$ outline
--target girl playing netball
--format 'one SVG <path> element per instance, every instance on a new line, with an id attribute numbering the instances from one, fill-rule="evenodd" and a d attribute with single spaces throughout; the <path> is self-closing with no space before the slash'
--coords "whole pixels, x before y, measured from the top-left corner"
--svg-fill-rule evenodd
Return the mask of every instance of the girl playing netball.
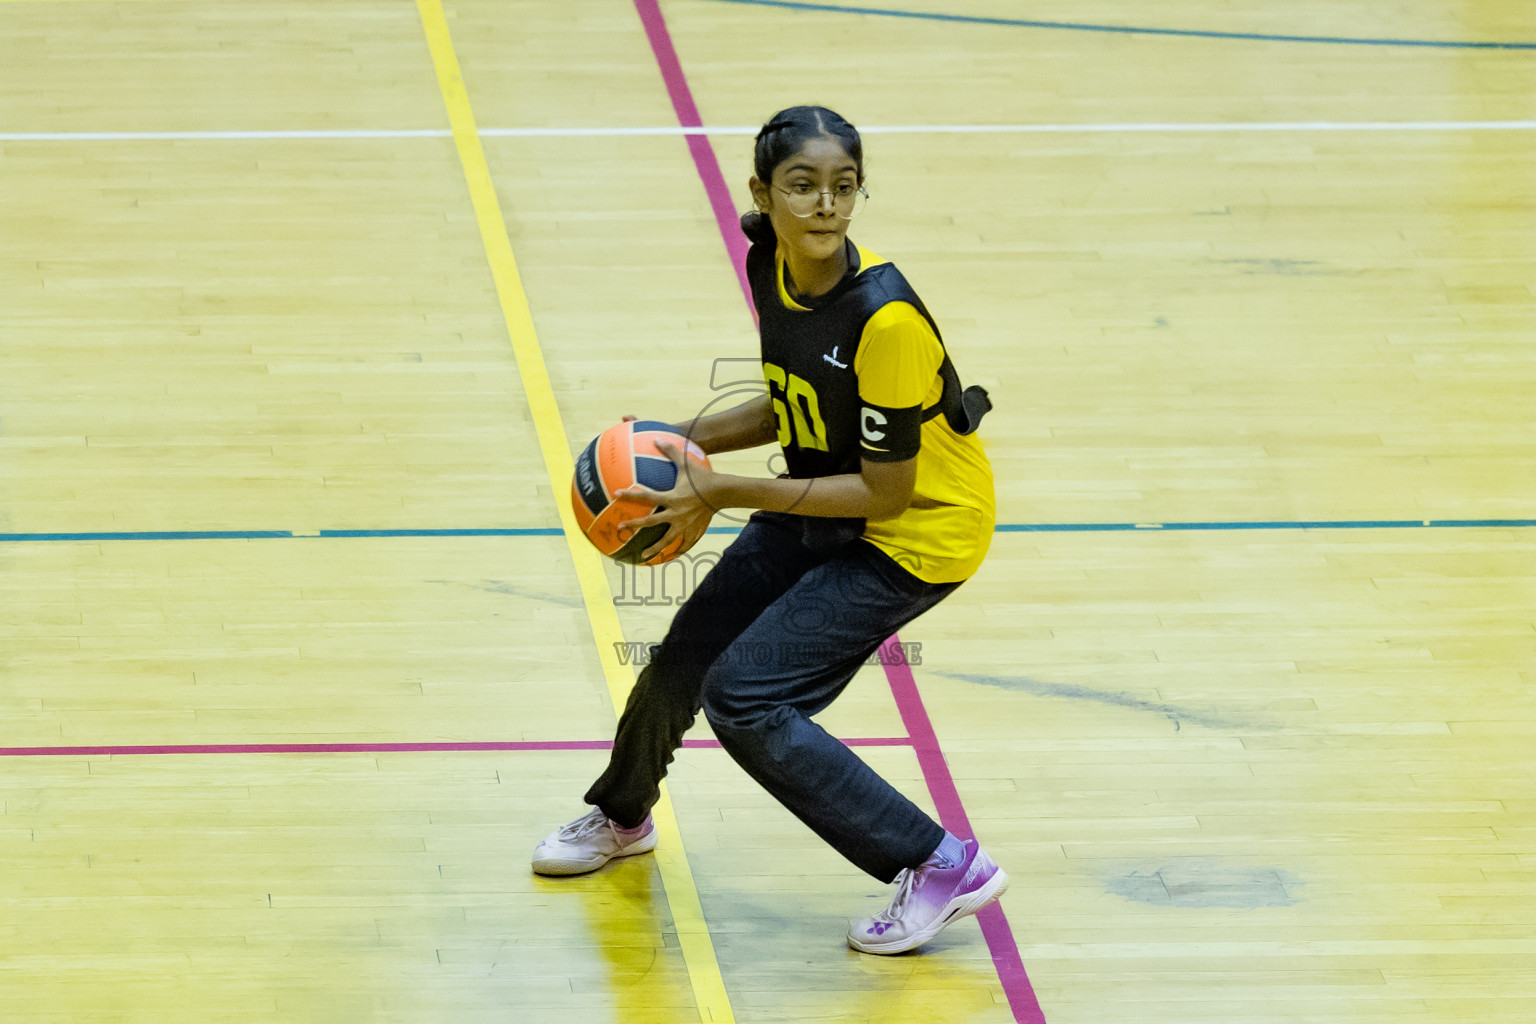
<path id="1" fill-rule="evenodd" d="M 620 720 L 609 766 L 584 797 L 595 809 L 539 844 L 532 868 L 543 875 L 576 875 L 654 848 L 657 837 L 649 815 L 667 766 L 701 707 L 726 751 L 761 785 L 856 866 L 897 889 L 887 909 L 851 927 L 847 942 L 865 953 L 899 953 L 925 943 L 953 920 L 976 912 L 1002 894 L 1008 878 L 974 840 L 963 842 L 943 829 L 810 718 L 831 703 L 884 640 L 956 589 L 984 560 L 994 526 L 993 476 L 974 428 L 990 404 L 981 388 L 963 389 L 930 315 L 898 269 L 845 237 L 865 197 L 860 135 L 842 117 L 822 107 L 800 106 L 777 113 L 757 135 L 751 190 L 758 208 L 741 222 L 751 241 L 746 267 L 760 324 L 765 396 L 674 428 L 711 454 L 778 443 L 788 471 L 777 479 L 740 477 L 685 465 L 681 451 L 665 449 L 680 468 L 676 486 L 663 494 L 637 486 L 621 493 L 665 507 L 625 526 L 671 525 L 645 558 L 681 533 L 692 546 L 718 508 L 757 510 L 685 604 L 640 675 Z"/>

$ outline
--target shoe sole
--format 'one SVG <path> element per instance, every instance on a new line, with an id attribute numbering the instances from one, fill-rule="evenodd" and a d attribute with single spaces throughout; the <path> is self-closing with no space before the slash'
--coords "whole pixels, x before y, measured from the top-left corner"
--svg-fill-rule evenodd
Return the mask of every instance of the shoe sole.
<path id="1" fill-rule="evenodd" d="M 897 943 L 880 944 L 863 942 L 850 933 L 848 937 L 849 946 L 861 952 L 879 955 L 891 955 L 906 952 L 927 942 L 952 923 L 964 917 L 973 915 L 1002 896 L 1009 884 L 1009 877 L 1000 867 L 985 885 L 970 893 L 952 899 L 942 914 L 926 928 Z"/>
<path id="2" fill-rule="evenodd" d="M 653 851 L 657 843 L 657 833 L 653 831 L 647 835 L 632 843 L 610 856 L 602 856 L 594 860 L 579 860 L 554 858 L 534 859 L 532 866 L 534 873 L 545 876 L 564 877 L 589 873 L 600 868 L 611 860 Z"/>

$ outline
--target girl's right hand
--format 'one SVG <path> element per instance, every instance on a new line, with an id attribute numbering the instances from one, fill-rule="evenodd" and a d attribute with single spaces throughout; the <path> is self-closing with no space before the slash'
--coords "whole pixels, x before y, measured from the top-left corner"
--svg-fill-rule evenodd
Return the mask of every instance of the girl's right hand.
<path id="1" fill-rule="evenodd" d="M 683 449 L 668 441 L 658 440 L 655 446 L 678 468 L 673 487 L 665 492 L 658 492 L 637 483 L 616 492 L 615 497 L 633 499 L 642 505 L 653 506 L 649 514 L 617 524 L 619 539 L 625 539 L 641 528 L 665 522 L 670 528 L 641 555 L 641 561 L 649 560 L 680 536 L 684 538 L 683 552 L 688 550 L 703 536 L 716 509 L 711 497 L 715 474 L 708 466 L 688 461 Z"/>

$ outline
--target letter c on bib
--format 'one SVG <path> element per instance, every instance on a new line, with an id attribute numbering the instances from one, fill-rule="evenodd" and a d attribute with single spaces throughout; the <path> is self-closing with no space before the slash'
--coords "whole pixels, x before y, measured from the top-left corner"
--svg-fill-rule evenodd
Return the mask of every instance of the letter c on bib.
<path id="1" fill-rule="evenodd" d="M 863 437 L 867 440 L 877 442 L 885 438 L 886 432 L 883 428 L 888 422 L 886 416 L 879 412 L 866 406 L 862 411 L 862 421 L 861 425 Z"/>

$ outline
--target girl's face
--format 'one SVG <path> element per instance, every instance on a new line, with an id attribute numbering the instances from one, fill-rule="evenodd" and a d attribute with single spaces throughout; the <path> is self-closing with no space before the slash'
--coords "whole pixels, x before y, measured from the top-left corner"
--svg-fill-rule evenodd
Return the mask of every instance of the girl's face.
<path id="1" fill-rule="evenodd" d="M 794 154 L 775 167 L 771 182 L 765 183 L 754 176 L 749 184 L 759 209 L 767 214 L 782 246 L 801 259 L 820 261 L 835 257 L 843 247 L 849 222 L 838 215 L 833 206 L 833 196 L 840 186 L 860 186 L 858 169 L 837 138 L 824 135 L 809 140 Z M 806 204 L 816 192 L 814 210 L 802 218 L 790 209 L 791 202 Z"/>

